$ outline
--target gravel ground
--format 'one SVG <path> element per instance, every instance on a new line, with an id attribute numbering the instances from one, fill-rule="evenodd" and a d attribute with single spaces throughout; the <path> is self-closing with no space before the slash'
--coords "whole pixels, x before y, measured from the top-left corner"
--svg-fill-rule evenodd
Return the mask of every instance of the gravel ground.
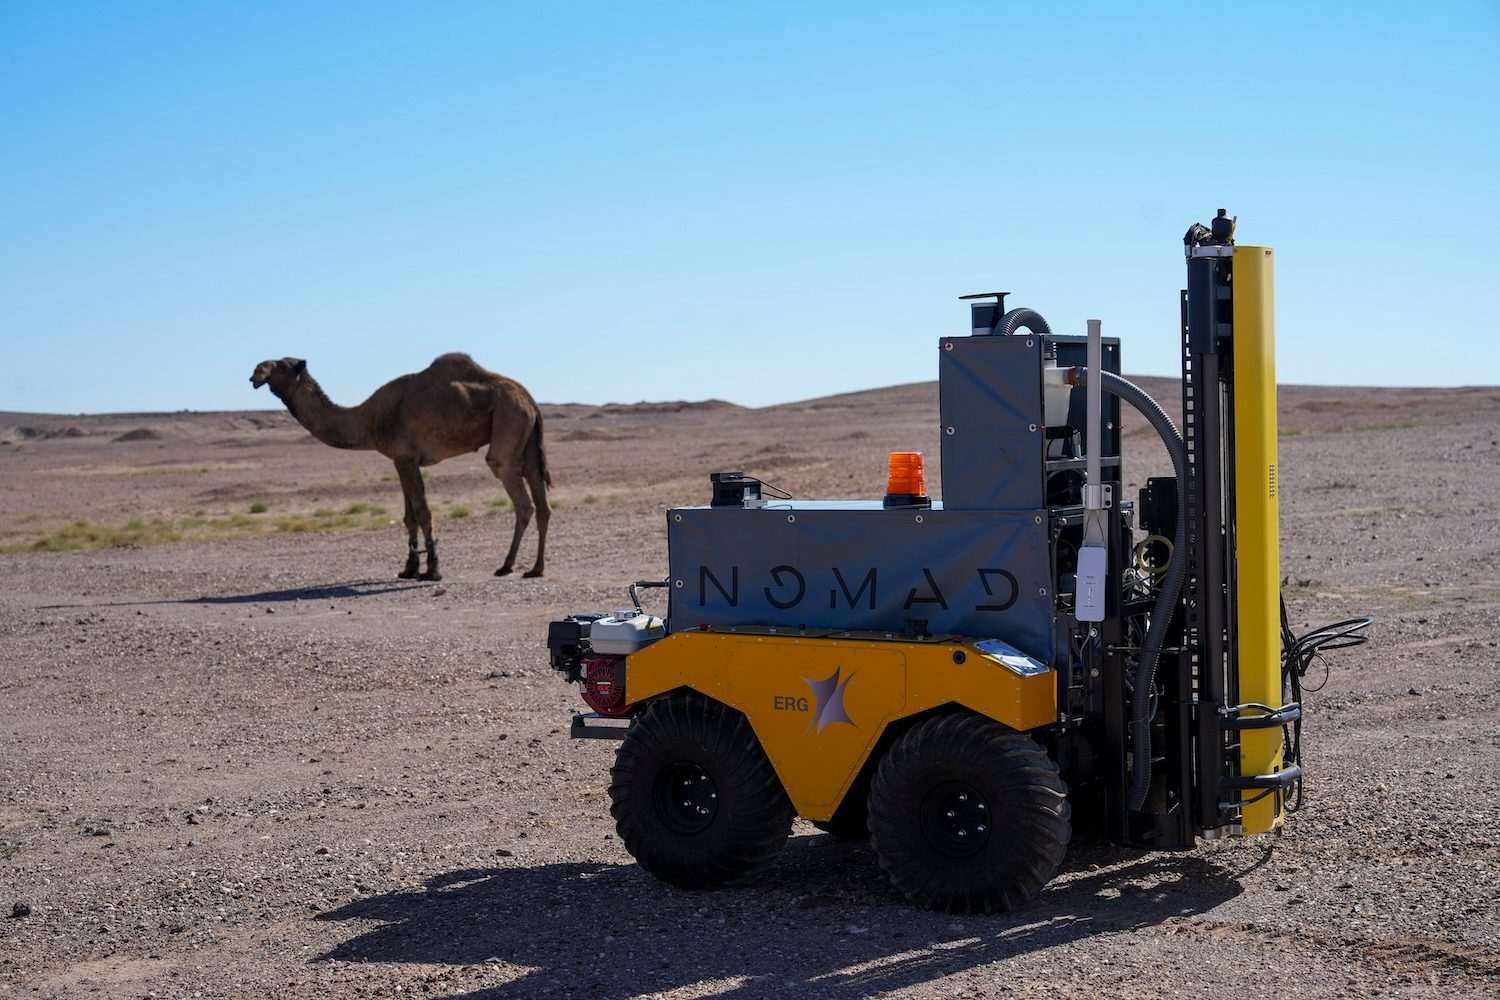
<path id="1" fill-rule="evenodd" d="M 546 666 L 545 623 L 563 613 L 619 606 L 625 582 L 664 570 L 664 507 L 705 500 L 709 470 L 739 467 L 807 496 L 878 496 L 888 448 L 937 449 L 935 388 L 926 384 L 757 411 L 720 404 L 547 408 L 549 455 L 558 484 L 547 578 L 495 578 L 510 515 L 484 505 L 500 492 L 476 457 L 433 469 L 446 579 L 438 584 L 396 581 L 405 547 L 399 527 L 282 534 L 90 551 L 0 555 L 10 583 L 0 602 L 0 996 L 58 996 L 1014 996 L 1500 996 L 1500 624 L 1499 391 L 1282 390 L 1283 569 L 1297 629 L 1362 612 L 1378 616 L 1370 646 L 1337 655 L 1307 722 L 1308 803 L 1283 836 L 1208 843 L 1181 855 L 1078 846 L 1040 900 L 1017 914 L 959 918 L 912 909 L 886 885 L 867 846 L 837 842 L 799 821 L 782 859 L 755 884 L 729 892 L 679 892 L 637 869 L 614 835 L 605 792 L 611 746 L 565 736 L 578 696 Z M 0 416 L 0 497 L 12 516 L 0 544 L 25 544 L 66 523 L 243 512 L 255 500 L 287 513 L 358 501 L 400 508 L 383 459 L 312 444 L 283 414 Z M 1126 433 L 1130 480 L 1163 467 L 1141 427 Z"/>

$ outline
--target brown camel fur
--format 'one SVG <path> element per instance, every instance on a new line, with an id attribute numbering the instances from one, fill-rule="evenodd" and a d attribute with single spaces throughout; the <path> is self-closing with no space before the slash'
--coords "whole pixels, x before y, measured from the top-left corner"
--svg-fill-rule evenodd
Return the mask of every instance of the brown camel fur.
<path id="1" fill-rule="evenodd" d="M 524 531 L 535 513 L 539 538 L 535 564 L 525 577 L 542 576 L 550 510 L 546 489 L 550 482 L 543 445 L 542 418 L 537 404 L 522 384 L 484 369 L 464 353 L 440 355 L 426 370 L 400 376 L 375 391 L 365 402 L 350 409 L 333 404 L 307 370 L 305 361 L 295 358 L 263 361 L 249 378 L 254 388 L 267 384 L 296 420 L 317 439 L 336 448 L 377 451 L 393 461 L 404 493 L 409 554 L 400 578 L 419 577 L 418 529 L 426 539 L 427 567 L 420 579 L 441 579 L 421 468 L 488 445 L 485 460 L 515 506 L 514 533 L 504 563 L 494 574 L 501 577 L 511 572 Z"/>

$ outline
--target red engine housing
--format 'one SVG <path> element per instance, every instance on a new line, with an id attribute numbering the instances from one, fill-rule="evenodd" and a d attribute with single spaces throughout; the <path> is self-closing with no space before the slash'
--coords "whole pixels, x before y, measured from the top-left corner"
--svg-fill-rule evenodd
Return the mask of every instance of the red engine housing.
<path id="1" fill-rule="evenodd" d="M 627 707 L 625 677 L 625 659 L 620 656 L 590 653 L 581 657 L 583 699 L 588 706 L 601 715 L 616 716 L 624 714 Z"/>

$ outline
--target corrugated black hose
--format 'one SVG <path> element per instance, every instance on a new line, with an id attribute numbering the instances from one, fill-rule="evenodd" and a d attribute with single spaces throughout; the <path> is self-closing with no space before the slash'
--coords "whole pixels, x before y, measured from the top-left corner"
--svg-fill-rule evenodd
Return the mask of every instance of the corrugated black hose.
<path id="1" fill-rule="evenodd" d="M 1103 390 L 1129 403 L 1147 419 L 1158 433 L 1172 460 L 1177 487 L 1177 517 L 1170 565 L 1152 610 L 1150 626 L 1138 657 L 1130 711 L 1132 763 L 1128 805 L 1132 811 L 1141 810 L 1150 786 L 1151 746 L 1149 712 L 1156 668 L 1186 575 L 1186 463 L 1184 445 L 1180 432 L 1166 413 L 1144 390 L 1118 375 L 1101 371 Z"/>
<path id="2" fill-rule="evenodd" d="M 1012 336 L 1018 329 L 1025 328 L 1040 336 L 1051 336 L 1052 332 L 1049 324 L 1041 314 L 1031 308 L 1019 307 L 1008 311 L 1003 315 L 994 331 L 994 336 Z"/>

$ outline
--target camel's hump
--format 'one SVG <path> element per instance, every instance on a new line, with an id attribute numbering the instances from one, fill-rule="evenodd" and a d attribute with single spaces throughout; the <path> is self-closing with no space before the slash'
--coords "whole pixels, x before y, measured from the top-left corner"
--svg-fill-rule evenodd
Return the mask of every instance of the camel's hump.
<path id="1" fill-rule="evenodd" d="M 460 352 L 452 352 L 441 355 L 435 359 L 429 367 L 429 371 L 440 372 L 449 376 L 468 377 L 489 375 L 488 370 L 479 365 L 469 354 Z"/>

